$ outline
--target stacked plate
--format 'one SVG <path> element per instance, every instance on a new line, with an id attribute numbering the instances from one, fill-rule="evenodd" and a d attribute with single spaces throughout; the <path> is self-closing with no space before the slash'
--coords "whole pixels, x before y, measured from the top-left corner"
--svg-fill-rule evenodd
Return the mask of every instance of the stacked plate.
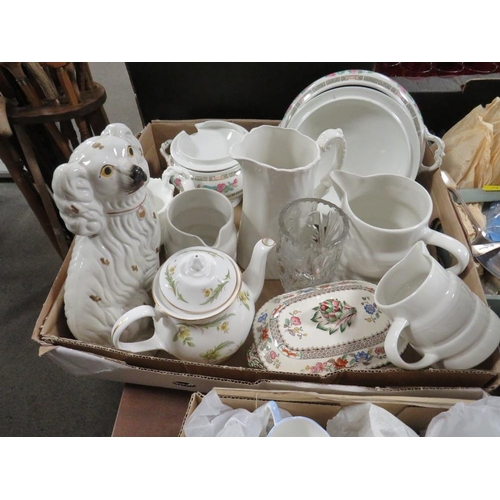
<path id="1" fill-rule="evenodd" d="M 444 145 L 441 139 L 429 133 L 425 125 L 417 105 L 409 93 L 395 81 L 385 75 L 365 70 L 346 70 L 323 77 L 310 85 L 299 94 L 289 107 L 280 124 L 281 127 L 295 129 L 316 140 L 323 131 L 330 128 L 341 128 L 347 143 L 347 156 L 342 169 L 362 175 L 388 173 L 401 175 L 414 179 L 419 172 L 434 170 L 440 166 L 444 152 Z M 435 144 L 434 153 L 434 162 L 426 167 L 423 162 L 427 142 Z M 329 162 L 334 161 L 325 154 L 322 161 Z"/>

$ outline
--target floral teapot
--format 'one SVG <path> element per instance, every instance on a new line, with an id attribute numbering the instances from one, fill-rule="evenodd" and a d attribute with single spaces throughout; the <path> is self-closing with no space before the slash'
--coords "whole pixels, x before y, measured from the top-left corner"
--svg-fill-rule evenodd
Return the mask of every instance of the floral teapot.
<path id="1" fill-rule="evenodd" d="M 112 331 L 112 340 L 115 347 L 137 353 L 150 353 L 162 350 L 182 360 L 214 364 L 222 363 L 230 357 L 243 345 L 250 331 L 255 313 L 255 303 L 262 291 L 268 254 L 275 244 L 272 239 L 264 238 L 256 243 L 249 266 L 241 273 L 235 261 L 228 255 L 220 250 L 199 246 L 178 251 L 167 260 L 156 273 L 153 286 L 154 307 L 147 305 L 138 306 L 121 316 L 116 322 Z M 119 339 L 132 323 L 147 317 L 154 318 L 154 335 L 149 339 L 136 342 L 123 342 Z"/>

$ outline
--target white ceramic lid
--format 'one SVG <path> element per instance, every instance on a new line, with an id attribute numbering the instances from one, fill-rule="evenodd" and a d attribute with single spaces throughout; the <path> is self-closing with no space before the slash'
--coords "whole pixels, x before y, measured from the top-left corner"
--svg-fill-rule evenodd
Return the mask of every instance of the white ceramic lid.
<path id="1" fill-rule="evenodd" d="M 384 348 L 384 343 L 391 321 L 376 305 L 374 299 L 376 285 L 364 281 L 346 280 L 305 289 L 277 296 L 264 304 L 256 314 L 252 329 L 254 342 L 248 353 L 249 366 L 274 371 L 324 375 L 348 369 L 361 370 L 375 368 L 389 363 Z M 398 347 L 401 353 L 406 347 L 408 342 L 402 339 Z"/>
<path id="2" fill-rule="evenodd" d="M 232 259 L 223 252 L 200 246 L 182 250 L 172 255 L 162 266 L 158 274 L 157 286 L 161 295 L 155 294 L 155 299 L 159 307 L 168 314 L 178 319 L 193 320 L 210 317 L 220 312 L 229 306 L 237 295 L 241 287 L 241 273 Z"/>
<path id="3" fill-rule="evenodd" d="M 180 132 L 173 140 L 170 148 L 172 157 L 177 164 L 186 168 L 201 172 L 208 172 L 224 170 L 234 166 L 238 163 L 229 156 L 229 150 L 231 146 L 241 141 L 247 130 L 240 126 L 229 122 L 216 120 L 211 120 L 194 125 L 198 131 L 190 136 L 184 131 Z"/>

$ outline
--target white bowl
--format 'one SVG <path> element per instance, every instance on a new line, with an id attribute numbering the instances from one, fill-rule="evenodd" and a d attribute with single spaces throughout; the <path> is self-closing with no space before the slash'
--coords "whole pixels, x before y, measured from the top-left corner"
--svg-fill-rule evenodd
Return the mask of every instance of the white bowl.
<path id="1" fill-rule="evenodd" d="M 289 106 L 279 126 L 287 127 L 294 114 L 306 103 L 317 96 L 331 89 L 342 87 L 351 86 L 370 88 L 385 94 L 395 100 L 406 112 L 413 122 L 415 128 L 420 141 L 420 164 L 419 171 L 431 171 L 436 169 L 441 165 L 444 154 L 444 142 L 438 137 L 430 133 L 424 123 L 423 118 L 417 105 L 409 92 L 402 86 L 394 80 L 387 76 L 373 71 L 352 69 L 329 74 L 313 82 L 300 93 Z M 435 145 L 434 152 L 434 162 L 430 165 L 424 165 L 423 160 L 427 143 Z"/>

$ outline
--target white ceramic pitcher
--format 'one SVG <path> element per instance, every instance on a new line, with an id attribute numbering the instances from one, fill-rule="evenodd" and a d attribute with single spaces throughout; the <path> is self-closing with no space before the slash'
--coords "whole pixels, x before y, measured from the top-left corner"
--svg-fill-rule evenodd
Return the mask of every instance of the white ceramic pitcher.
<path id="1" fill-rule="evenodd" d="M 261 239 L 268 236 L 278 241 L 278 217 L 283 207 L 295 199 L 312 197 L 321 198 L 328 192 L 331 186 L 330 172 L 341 167 L 346 155 L 346 142 L 340 129 L 330 129 L 323 132 L 316 141 L 293 129 L 287 129 L 269 125 L 264 125 L 253 129 L 238 143 L 231 147 L 229 155 L 240 163 L 244 178 L 242 213 L 238 237 L 237 258 L 238 263 L 242 268 L 246 268 L 250 260 L 254 245 Z M 272 250 L 267 261 L 266 279 L 279 279 L 279 268 L 276 252 Z M 336 154 L 332 164 L 325 169 L 320 168 L 322 153 L 336 146 Z"/>
<path id="2" fill-rule="evenodd" d="M 384 346 L 388 359 L 398 367 L 412 370 L 425 368 L 438 363 L 445 369 L 468 369 L 476 366 L 485 360 L 498 348 L 500 340 L 500 318 L 454 274 L 444 269 L 429 253 L 424 243 L 419 240 L 404 258 L 389 270 L 379 282 L 375 295 L 375 301 L 379 308 L 393 320 L 385 340 Z M 404 337 L 422 357 L 419 361 L 409 362 L 402 359 L 398 346 L 400 337 Z"/>
<path id="3" fill-rule="evenodd" d="M 394 265 L 402 259 L 416 241 L 422 241 L 427 244 L 443 248 L 456 258 L 457 263 L 448 270 L 458 275 L 464 270 L 469 261 L 469 252 L 465 246 L 456 239 L 429 228 L 429 223 L 433 207 L 431 197 L 424 187 L 412 179 L 394 174 L 377 174 L 369 176 L 361 176 L 348 172 L 336 171 L 331 174 L 333 186 L 341 200 L 340 205 L 350 220 L 350 230 L 347 236 L 339 266 L 343 270 L 345 279 L 362 279 L 373 282 L 378 280 Z"/>

